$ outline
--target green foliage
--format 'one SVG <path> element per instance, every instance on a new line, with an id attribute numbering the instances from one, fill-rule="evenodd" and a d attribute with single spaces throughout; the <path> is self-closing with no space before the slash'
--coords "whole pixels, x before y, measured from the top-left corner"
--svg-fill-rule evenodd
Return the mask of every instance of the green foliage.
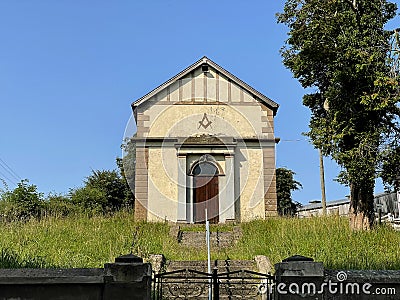
<path id="1" fill-rule="evenodd" d="M 85 187 L 76 188 L 70 192 L 70 197 L 73 204 L 78 206 L 84 209 L 84 211 L 93 213 L 97 214 L 101 212 L 106 209 L 107 205 L 107 199 L 105 193 L 101 189 L 90 187 L 85 186 Z"/>
<path id="2" fill-rule="evenodd" d="M 298 190 L 302 187 L 301 183 L 295 180 L 294 179 L 295 172 L 291 170 L 284 168 L 276 168 L 276 181 L 277 197 L 278 211 L 279 215 L 287 215 L 294 216 L 298 208 L 301 204 L 294 202 L 291 195 L 292 191 Z"/>
<path id="3" fill-rule="evenodd" d="M 130 189 L 130 193 L 127 194 L 127 199 L 133 203 L 133 195 L 135 188 L 135 178 L 136 156 L 136 144 L 134 138 L 136 137 L 136 133 L 132 138 L 126 138 L 121 146 L 123 153 L 123 158 L 117 158 L 117 165 L 120 171 L 122 178 L 124 178 L 125 182 Z"/>
<path id="4" fill-rule="evenodd" d="M 12 191 L 7 191 L 2 194 L 2 200 L 0 203 L 0 211 L 2 215 L 2 219 L 11 221 L 14 220 L 27 220 L 31 218 L 38 218 L 41 216 L 43 200 L 43 194 L 38 192 L 36 185 L 29 185 L 29 181 L 25 179 L 18 183 L 17 187 Z"/>
<path id="5" fill-rule="evenodd" d="M 1 249 L 0 256 L 0 268 L 5 268 L 9 269 L 18 268 L 45 268 L 54 267 L 56 266 L 51 266 L 46 263 L 44 259 L 40 257 L 28 258 L 22 259 L 16 252 L 11 250 L 7 248 L 3 248 L 5 249 Z"/>
<path id="6" fill-rule="evenodd" d="M 400 75 L 400 28 L 398 28 L 394 30 L 393 29 L 390 41 L 390 47 L 391 51 L 389 52 L 388 63 L 391 68 L 391 77 L 394 78 L 398 78 Z"/>
<path id="7" fill-rule="evenodd" d="M 22 180 L 14 190 L 10 191 L 5 183 L 4 185 L 5 189 L 0 189 L 0 220 L 5 221 L 25 221 L 31 218 L 39 219 L 44 216 L 63 217 L 79 214 L 83 212 L 93 215 L 101 214 L 112 213 L 121 209 L 130 209 L 133 205 L 133 198 L 128 186 L 123 178 L 115 171 L 97 170 L 85 179 L 83 187 L 71 189 L 68 196 L 51 193 L 45 198 L 42 193 L 38 192 L 36 185 L 30 185 L 28 180 Z"/>
<path id="8" fill-rule="evenodd" d="M 67 217 L 67 216 L 76 214 L 80 212 L 80 207 L 74 204 L 69 197 L 64 196 L 59 194 L 49 194 L 46 199 L 45 203 L 44 204 L 44 213 L 46 216 L 61 217 Z"/>
<path id="9" fill-rule="evenodd" d="M 397 135 L 393 135 L 392 141 L 387 147 L 383 148 L 382 155 L 381 173 L 380 174 L 382 179 L 385 184 L 386 189 L 389 191 L 395 188 L 400 189 L 400 147 L 399 140 Z M 391 49 L 388 60 L 391 68 L 391 77 L 395 79 L 399 80 L 400 76 L 400 39 L 399 28 L 392 32 L 391 45 Z M 397 85 L 398 93 L 400 93 L 400 87 Z"/>
<path id="10" fill-rule="evenodd" d="M 381 176 L 385 184 L 385 187 L 388 192 L 392 191 L 393 186 L 398 189 L 400 188 L 399 184 L 400 182 L 400 147 L 396 147 L 392 150 L 386 151 L 382 164 Z"/>
<path id="11" fill-rule="evenodd" d="M 312 88 L 313 92 L 303 96 L 303 104 L 311 109 L 310 130 L 307 134 L 311 139 L 316 148 L 322 149 L 324 155 L 331 155 L 343 168 L 342 181 L 351 186 L 352 206 L 356 212 L 361 212 L 371 216 L 374 180 L 380 160 L 380 150 L 393 138 L 396 131 L 399 112 L 397 105 L 399 98 L 399 80 L 390 76 L 390 67 L 387 62 L 390 33 L 384 30 L 385 24 L 396 15 L 396 5 L 388 1 L 374 0 L 334 0 L 330 1 L 308 0 L 287 0 L 284 8 L 284 12 L 278 15 L 278 22 L 288 25 L 289 35 L 285 46 L 281 51 L 284 65 L 292 71 L 304 88 Z"/>
<path id="12" fill-rule="evenodd" d="M 126 185 L 124 181 L 118 173 L 114 170 L 111 171 L 105 170 L 102 171 L 98 170 L 96 171 L 92 171 L 92 175 L 89 176 L 84 182 L 86 187 L 96 189 L 103 192 L 105 196 L 107 204 L 105 208 L 107 208 L 113 211 L 120 209 L 125 203 L 126 199 Z"/>
<path id="13" fill-rule="evenodd" d="M 103 213 L 116 211 L 120 209 L 131 205 L 127 198 L 129 190 L 124 180 L 115 170 L 111 171 L 105 170 L 94 170 L 90 176 L 88 176 L 84 182 L 84 186 L 70 191 L 70 195 L 72 203 L 92 212 L 97 213 L 103 212 Z"/>

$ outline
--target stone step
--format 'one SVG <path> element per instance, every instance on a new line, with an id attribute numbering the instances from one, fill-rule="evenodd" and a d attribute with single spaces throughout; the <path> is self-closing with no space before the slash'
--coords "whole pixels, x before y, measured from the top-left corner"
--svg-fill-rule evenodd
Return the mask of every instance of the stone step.
<path id="1" fill-rule="evenodd" d="M 211 268 L 218 267 L 218 273 L 233 272 L 231 271 L 246 270 L 253 271 L 266 274 L 273 271 L 273 266 L 270 261 L 266 256 L 262 255 L 256 255 L 253 260 L 217 260 L 211 261 Z M 157 255 L 150 255 L 149 261 L 152 265 L 153 270 L 157 273 L 164 272 L 168 272 L 180 270 L 185 269 L 189 269 L 198 271 L 203 272 L 207 272 L 208 266 L 206 261 L 171 261 L 173 260 L 166 261 L 164 255 L 161 254 Z"/>
<path id="2" fill-rule="evenodd" d="M 255 260 L 219 260 L 211 262 L 211 268 L 218 267 L 218 273 L 222 273 L 243 270 L 248 270 L 257 272 L 259 271 Z M 169 272 L 184 269 L 189 269 L 203 272 L 207 272 L 208 266 L 206 261 L 167 261 L 166 271 Z"/>
<path id="3" fill-rule="evenodd" d="M 206 246 L 206 242 L 205 233 L 199 232 L 182 232 L 180 239 L 180 244 L 187 246 L 195 246 L 197 247 L 202 246 Z M 213 247 L 227 247 L 231 246 L 235 241 L 236 243 L 233 233 L 229 232 L 211 232 L 210 235 L 210 245 Z"/>
<path id="4" fill-rule="evenodd" d="M 206 235 L 205 231 L 185 231 L 180 229 L 180 227 L 175 228 L 171 228 L 170 233 L 177 238 L 178 242 L 185 246 L 192 247 L 206 247 Z M 231 246 L 239 240 L 241 236 L 241 228 L 238 226 L 234 226 L 232 231 L 214 231 L 210 232 L 210 246 L 215 248 L 216 247 L 223 248 Z"/>

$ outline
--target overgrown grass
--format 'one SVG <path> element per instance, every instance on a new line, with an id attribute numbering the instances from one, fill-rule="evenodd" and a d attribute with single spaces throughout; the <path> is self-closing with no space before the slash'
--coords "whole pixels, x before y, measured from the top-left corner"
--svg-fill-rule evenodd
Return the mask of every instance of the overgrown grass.
<path id="1" fill-rule="evenodd" d="M 385 225 L 380 226 L 370 231 L 354 232 L 349 229 L 349 222 L 347 218 L 333 217 L 324 218 L 296 219 L 288 219 L 284 218 L 253 222 L 242 224 L 244 235 L 238 246 L 240 250 L 240 256 L 249 257 L 260 254 L 266 255 L 275 263 L 289 256 L 297 254 L 314 258 L 314 260 L 323 262 L 326 268 L 336 269 L 400 269 L 400 233 Z"/>
<path id="2" fill-rule="evenodd" d="M 54 267 L 52 266 L 47 264 L 45 260 L 43 258 L 39 257 L 27 258 L 23 259 L 15 252 L 9 249 L 2 249 L 0 252 L 0 268 L 41 268 Z"/>
<path id="3" fill-rule="evenodd" d="M 115 257 L 132 252 L 147 259 L 150 254 L 162 253 L 170 260 L 203 260 L 207 257 L 205 247 L 190 248 L 179 245 L 175 238 L 169 235 L 169 226 L 165 223 L 149 223 L 139 222 L 135 223 L 131 214 L 122 212 L 108 217 L 91 217 L 81 216 L 61 218 L 50 217 L 37 221 L 33 220 L 26 222 L 0 223 L 0 249 L 3 249 L 0 258 L 0 267 L 102 267 L 104 263 L 113 261 Z M 274 264 L 291 255 L 298 254 L 311 257 L 324 263 L 326 268 L 361 269 L 400 269 L 400 233 L 386 226 L 382 226 L 367 232 L 350 232 L 347 218 L 328 217 L 326 218 L 296 219 L 279 218 L 240 224 L 244 237 L 235 245 L 226 249 L 212 250 L 212 259 L 251 259 L 258 254 L 267 255 Z M 212 227 L 212 231 L 227 231 L 229 226 Z"/>
<path id="4" fill-rule="evenodd" d="M 63 267 L 101 267 L 104 263 L 112 261 L 117 256 L 130 252 L 132 241 L 132 234 L 134 227 L 133 216 L 126 213 L 120 213 L 110 217 L 95 217 L 89 218 L 85 216 L 79 216 L 63 218 L 55 218 L 51 217 L 43 219 L 39 221 L 33 219 L 27 222 L 22 222 L 0 223 L 0 248 L 9 250 L 18 254 L 19 259 L 23 261 L 29 261 L 36 258 L 40 258 L 44 261 L 46 266 Z"/>

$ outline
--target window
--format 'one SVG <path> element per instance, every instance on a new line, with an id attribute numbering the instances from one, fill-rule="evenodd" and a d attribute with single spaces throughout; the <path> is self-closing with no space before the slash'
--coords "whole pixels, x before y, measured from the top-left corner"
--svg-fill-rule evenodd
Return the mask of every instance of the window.
<path id="1" fill-rule="evenodd" d="M 193 170 L 193 173 L 191 173 L 195 176 L 213 176 L 218 175 L 218 170 L 216 166 L 211 163 L 207 162 L 201 162 L 203 163 L 198 163 Z"/>

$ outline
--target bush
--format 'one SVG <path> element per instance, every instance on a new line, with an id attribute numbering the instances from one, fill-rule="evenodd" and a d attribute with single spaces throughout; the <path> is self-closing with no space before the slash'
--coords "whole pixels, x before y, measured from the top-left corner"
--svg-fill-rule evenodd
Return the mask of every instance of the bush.
<path id="1" fill-rule="evenodd" d="M 113 171 L 103 170 L 93 170 L 91 175 L 86 178 L 84 187 L 77 188 L 70 191 L 70 196 L 72 203 L 81 207 L 87 212 L 94 213 L 111 213 L 119 210 L 122 208 L 129 208 L 131 204 L 128 195 L 131 194 L 129 188 L 122 177 L 114 170 Z"/>
<path id="2" fill-rule="evenodd" d="M 80 211 L 80 207 L 79 207 L 72 202 L 71 199 L 65 196 L 61 195 L 53 194 L 49 194 L 45 203 L 44 212 L 45 216 L 60 217 L 66 217 L 72 214 L 76 214 Z"/>
<path id="3" fill-rule="evenodd" d="M 0 204 L 0 212 L 3 220 L 9 221 L 20 220 L 27 220 L 31 218 L 40 218 L 43 206 L 43 194 L 38 192 L 36 185 L 28 185 L 29 181 L 25 179 L 20 182 L 16 188 L 12 191 L 7 191 L 2 194 L 2 200 Z"/>
<path id="4" fill-rule="evenodd" d="M 131 192 L 126 184 L 124 179 L 114 170 L 111 171 L 107 170 L 93 170 L 91 175 L 87 177 L 84 182 L 86 187 L 95 188 L 103 192 L 106 199 L 105 207 L 103 204 L 103 210 L 113 211 L 117 211 L 126 204 L 127 200 L 127 191 Z"/>
<path id="5" fill-rule="evenodd" d="M 74 205 L 78 205 L 84 211 L 90 213 L 98 214 L 104 212 L 107 206 L 107 199 L 105 194 L 101 189 L 86 186 L 84 187 L 78 188 L 71 191 L 70 194 L 71 200 Z"/>

